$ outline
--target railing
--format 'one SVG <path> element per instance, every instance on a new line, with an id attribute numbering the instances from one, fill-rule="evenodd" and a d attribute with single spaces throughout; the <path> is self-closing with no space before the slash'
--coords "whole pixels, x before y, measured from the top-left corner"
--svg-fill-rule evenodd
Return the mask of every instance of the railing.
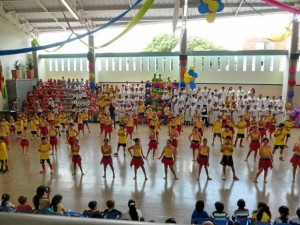
<path id="1" fill-rule="evenodd" d="M 201 77 L 203 82 L 210 83 L 220 83 L 221 81 L 225 83 L 251 83 L 259 81 L 264 84 L 282 84 L 282 71 L 284 70 L 286 59 L 288 52 L 286 51 L 269 50 L 265 51 L 223 51 L 201 52 L 194 52 L 188 53 L 188 65 L 195 65 L 196 70 Z M 116 53 L 96 54 L 96 80 L 104 82 L 136 81 L 151 79 L 153 73 L 162 74 L 166 77 L 169 76 L 174 79 L 179 79 L 179 53 L 152 53 L 146 52 L 144 53 Z M 39 55 L 40 59 L 45 61 L 45 72 L 47 77 L 50 73 L 52 77 L 57 75 L 61 76 L 65 76 L 69 74 L 75 76 L 77 75 L 87 77 L 88 75 L 88 63 L 86 54 L 65 54 L 61 55 Z M 238 74 L 238 76 L 228 77 L 228 74 Z M 249 79 L 250 73 L 253 77 Z"/>

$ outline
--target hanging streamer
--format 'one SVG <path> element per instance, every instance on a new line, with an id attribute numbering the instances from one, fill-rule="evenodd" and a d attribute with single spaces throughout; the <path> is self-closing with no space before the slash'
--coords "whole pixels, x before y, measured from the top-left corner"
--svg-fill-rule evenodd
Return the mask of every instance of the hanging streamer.
<path id="1" fill-rule="evenodd" d="M 65 44 L 58 47 L 53 50 L 49 50 L 45 49 L 43 50 L 49 53 L 55 52 L 59 50 L 60 49 L 65 46 L 65 45 Z M 33 39 L 32 42 L 33 46 L 40 46 L 40 45 L 37 39 Z M 73 33 L 71 33 L 67 39 L 68 41 L 73 35 Z"/>
<path id="2" fill-rule="evenodd" d="M 269 4 L 279 8 L 286 11 L 296 14 L 300 14 L 300 10 L 290 6 L 287 4 L 274 0 L 261 0 Z"/>
<path id="3" fill-rule="evenodd" d="M 94 30 L 81 35 L 77 37 L 71 38 L 71 39 L 42 46 L 38 46 L 29 48 L 13 49 L 9 50 L 4 50 L 0 51 L 0 56 L 7 55 L 11 55 L 25 53 L 33 51 L 37 51 L 46 49 L 56 47 L 72 42 L 81 38 L 83 38 L 106 28 L 113 24 L 124 17 L 129 12 L 135 8 L 136 6 L 142 2 L 142 0 L 137 0 L 131 7 L 121 14 L 105 24 L 99 27 Z"/>
<path id="4" fill-rule="evenodd" d="M 146 1 L 135 16 L 134 17 L 128 24 L 124 30 L 119 34 L 106 43 L 99 46 L 92 46 L 80 39 L 79 39 L 81 43 L 92 49 L 97 49 L 105 47 L 117 40 L 124 35 L 134 27 L 143 17 L 146 13 L 151 7 L 154 1 L 155 0 L 146 0 Z M 64 17 L 68 26 L 73 33 L 74 34 L 77 36 L 80 36 L 74 32 L 64 12 L 63 13 Z"/>

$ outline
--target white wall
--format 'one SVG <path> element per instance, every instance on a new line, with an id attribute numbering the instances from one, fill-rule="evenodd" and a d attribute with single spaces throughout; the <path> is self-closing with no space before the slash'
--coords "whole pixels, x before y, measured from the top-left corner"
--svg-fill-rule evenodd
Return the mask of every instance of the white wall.
<path id="1" fill-rule="evenodd" d="M 0 16 L 0 50 L 5 50 L 23 48 L 30 47 L 30 38 L 21 31 L 20 31 L 13 25 L 5 19 L 4 18 Z M 0 55 L 0 60 L 1 60 L 4 73 L 5 79 L 10 79 L 12 78 L 10 70 L 11 70 L 12 66 L 13 63 L 17 60 L 19 60 L 22 64 L 26 65 L 27 54 L 17 54 L 19 55 L 1 56 Z M 1 95 L 0 98 L 0 111 L 4 109 L 7 109 L 7 101 L 2 99 Z M 22 75 L 24 78 L 25 74 L 25 67 L 22 72 Z"/>

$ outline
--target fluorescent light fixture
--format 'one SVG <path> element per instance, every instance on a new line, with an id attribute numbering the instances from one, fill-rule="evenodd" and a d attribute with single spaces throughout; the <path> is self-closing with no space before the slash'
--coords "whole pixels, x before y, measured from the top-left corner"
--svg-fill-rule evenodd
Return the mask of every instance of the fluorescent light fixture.
<path id="1" fill-rule="evenodd" d="M 76 20 L 79 20 L 78 16 L 76 14 L 72 8 L 70 6 L 65 0 L 60 0 L 72 15 Z"/>

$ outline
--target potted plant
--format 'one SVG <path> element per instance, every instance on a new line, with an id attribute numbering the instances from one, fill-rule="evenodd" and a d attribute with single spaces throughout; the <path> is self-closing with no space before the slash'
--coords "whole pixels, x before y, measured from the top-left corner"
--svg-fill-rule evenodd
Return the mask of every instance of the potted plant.
<path id="1" fill-rule="evenodd" d="M 13 79 L 17 79 L 20 78 L 21 72 L 21 68 L 24 66 L 18 61 L 20 60 L 16 60 L 14 64 L 13 65 L 13 69 L 11 71 Z"/>
<path id="2" fill-rule="evenodd" d="M 30 61 L 29 61 L 26 66 L 26 70 L 27 78 L 34 78 L 34 66 L 32 62 Z"/>

